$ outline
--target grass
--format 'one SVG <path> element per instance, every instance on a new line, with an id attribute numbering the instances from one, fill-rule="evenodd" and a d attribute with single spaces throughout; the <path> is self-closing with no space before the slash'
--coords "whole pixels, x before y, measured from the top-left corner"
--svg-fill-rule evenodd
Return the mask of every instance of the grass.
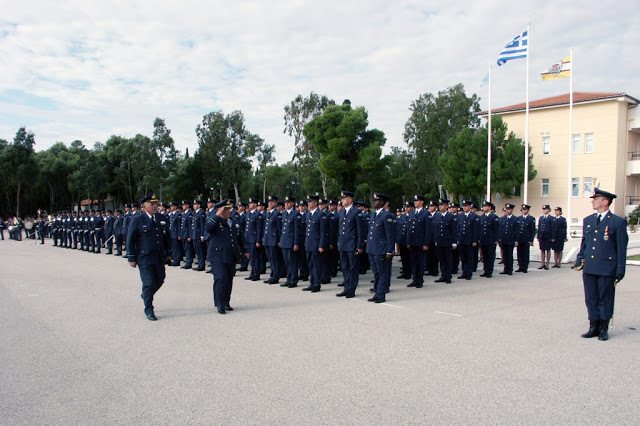
<path id="1" fill-rule="evenodd" d="M 640 261 L 640 255 L 634 255 L 636 256 L 631 256 L 627 257 L 627 261 L 628 260 Z"/>

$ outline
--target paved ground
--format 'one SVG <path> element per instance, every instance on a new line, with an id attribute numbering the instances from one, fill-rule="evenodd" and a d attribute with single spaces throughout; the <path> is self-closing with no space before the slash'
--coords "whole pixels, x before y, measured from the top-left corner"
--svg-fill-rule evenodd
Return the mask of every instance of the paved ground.
<path id="1" fill-rule="evenodd" d="M 156 297 L 157 322 L 149 322 L 143 314 L 138 271 L 129 267 L 124 259 L 5 240 L 0 243 L 1 274 L 0 279 L 0 418 L 3 424 L 385 424 L 397 423 L 478 424 L 637 424 L 640 414 L 640 290 L 640 267 L 629 265 L 626 279 L 618 287 L 615 325 L 608 343 L 579 337 L 588 328 L 580 275 L 567 267 L 546 271 L 532 270 L 528 275 L 499 276 L 489 280 L 481 278 L 445 285 L 430 282 L 422 289 L 408 289 L 405 282 L 394 281 L 386 304 L 367 303 L 370 274 L 364 277 L 356 299 L 336 298 L 337 288 L 334 282 L 315 294 L 243 280 L 247 273 L 237 276 L 231 305 L 237 309 L 223 316 L 214 311 L 212 301 L 212 277 L 206 274 L 169 267 L 167 281 Z"/>

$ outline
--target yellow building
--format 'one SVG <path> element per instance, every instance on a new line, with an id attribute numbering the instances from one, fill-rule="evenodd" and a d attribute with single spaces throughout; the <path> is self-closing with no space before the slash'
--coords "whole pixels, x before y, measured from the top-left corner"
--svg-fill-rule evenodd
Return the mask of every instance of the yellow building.
<path id="1" fill-rule="evenodd" d="M 624 93 L 574 92 L 572 135 L 569 139 L 569 93 L 530 102 L 529 123 L 529 142 L 537 175 L 533 180 L 528 182 L 528 203 L 532 206 L 531 213 L 535 216 L 541 215 L 541 205 L 548 204 L 553 208 L 560 205 L 567 216 L 569 192 L 571 190 L 571 225 L 581 227 L 582 218 L 593 212 L 590 197 L 595 186 L 618 195 L 611 208 L 616 215 L 626 216 L 640 203 L 640 109 L 638 100 Z M 525 103 L 494 109 L 491 115 L 501 115 L 509 130 L 514 132 L 517 137 L 525 141 Z M 517 205 L 522 204 L 524 189 L 520 188 L 519 197 L 498 200 L 501 206 L 507 201 Z M 568 177 L 570 150 L 572 154 L 572 179 L 570 188 Z M 483 111 L 480 116 L 487 119 L 487 111 Z M 495 203 L 498 194 L 491 194 Z"/>

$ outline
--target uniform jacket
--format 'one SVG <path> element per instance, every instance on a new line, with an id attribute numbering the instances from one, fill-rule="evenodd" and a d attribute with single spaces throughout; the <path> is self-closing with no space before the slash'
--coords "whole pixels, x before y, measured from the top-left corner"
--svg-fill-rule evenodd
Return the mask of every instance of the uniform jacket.
<path id="1" fill-rule="evenodd" d="M 182 221 L 180 231 L 180 235 L 179 235 L 182 240 L 187 240 L 187 238 L 191 238 L 190 236 L 191 232 L 193 216 L 193 210 L 188 210 L 182 213 Z"/>
<path id="2" fill-rule="evenodd" d="M 312 215 L 311 212 L 307 212 L 307 223 L 305 237 L 305 250 L 308 252 L 313 252 L 318 251 L 319 248 L 328 249 L 329 246 L 328 219 L 324 211 L 317 208 Z"/>
<path id="3" fill-rule="evenodd" d="M 197 242 L 201 241 L 201 237 L 205 237 L 204 236 L 205 211 L 201 208 L 197 210 L 199 211 L 194 212 L 193 217 L 191 223 L 191 228 L 190 237 L 193 241 L 197 241 Z"/>
<path id="4" fill-rule="evenodd" d="M 281 230 L 281 213 L 277 209 L 273 209 L 265 215 L 264 225 L 263 244 L 268 247 L 275 247 L 280 240 Z"/>
<path id="5" fill-rule="evenodd" d="M 354 252 L 358 249 L 364 249 L 364 242 L 367 235 L 366 224 L 363 213 L 359 209 L 352 205 L 350 208 L 348 214 L 346 208 L 339 212 L 337 221 L 338 225 L 338 238 L 337 245 L 339 251 Z"/>
<path id="6" fill-rule="evenodd" d="M 403 246 L 407 245 L 406 239 L 406 235 L 407 223 L 408 213 L 402 213 L 396 220 L 396 243 Z"/>
<path id="7" fill-rule="evenodd" d="M 115 224 L 114 216 L 110 216 L 105 218 L 105 236 L 106 238 L 110 237 L 113 233 L 114 229 L 114 222 Z"/>
<path id="8" fill-rule="evenodd" d="M 302 213 L 299 212 L 299 214 L 296 219 L 296 243 L 294 243 L 300 247 L 298 248 L 304 249 L 306 237 L 307 220 L 308 216 L 308 211 L 305 211 Z"/>
<path id="9" fill-rule="evenodd" d="M 116 216 L 114 220 L 114 233 L 115 235 L 119 235 L 122 234 L 122 227 L 124 219 L 124 218 L 121 214 L 120 216 Z"/>
<path id="10" fill-rule="evenodd" d="M 182 214 L 177 211 L 175 211 L 170 214 L 170 234 L 172 238 L 177 239 L 180 233 L 181 222 L 182 217 L 181 219 Z"/>
<path id="11" fill-rule="evenodd" d="M 132 215 L 130 211 L 129 211 L 124 214 L 122 229 L 122 234 L 127 235 L 128 233 L 129 226 L 131 221 Z"/>
<path id="12" fill-rule="evenodd" d="M 519 235 L 518 242 L 524 244 L 533 243 L 535 237 L 536 231 L 535 222 L 536 222 L 534 217 L 530 215 L 525 216 L 518 216 Z"/>
<path id="13" fill-rule="evenodd" d="M 562 216 L 558 216 L 553 219 L 552 224 L 552 228 L 551 239 L 558 241 L 564 241 L 567 237 L 567 223 L 566 219 Z"/>
<path id="14" fill-rule="evenodd" d="M 246 215 L 245 231 L 244 236 L 246 244 L 250 244 L 254 245 L 262 242 L 263 222 L 263 217 L 258 210 L 254 210 Z"/>
<path id="15" fill-rule="evenodd" d="M 216 210 L 217 209 L 214 208 L 210 209 L 204 210 L 204 218 L 203 235 L 204 240 L 207 241 L 209 240 L 211 236 L 206 227 L 206 221 L 210 218 L 214 218 L 212 217 L 216 215 Z M 239 228 L 243 231 L 244 229 L 243 227 Z M 231 218 L 234 218 L 233 214 Z M 239 221 L 236 220 L 239 225 Z"/>
<path id="16" fill-rule="evenodd" d="M 537 240 L 551 240 L 552 224 L 553 219 L 550 214 L 546 216 L 548 217 L 540 216 L 538 223 L 538 227 Z"/>
<path id="17" fill-rule="evenodd" d="M 626 219 L 613 214 L 609 210 L 597 226 L 597 214 L 587 216 L 583 222 L 583 235 L 580 250 L 577 256 L 577 265 L 584 261 L 583 273 L 604 276 L 625 275 L 625 269 L 628 239 Z"/>
<path id="18" fill-rule="evenodd" d="M 164 264 L 171 248 L 171 243 L 169 233 L 165 232 L 162 215 L 158 214 L 155 215 L 155 224 L 148 215 L 146 213 L 136 215 L 132 218 L 127 237 L 127 256 L 129 262 L 136 262 L 142 266 L 158 264 Z"/>
<path id="19" fill-rule="evenodd" d="M 433 239 L 438 247 L 450 247 L 454 244 L 457 244 L 459 228 L 457 215 L 447 212 L 446 214 L 438 213 L 434 215 L 432 220 L 433 226 L 432 225 Z"/>
<path id="20" fill-rule="evenodd" d="M 206 219 L 205 228 L 208 232 L 210 236 L 208 242 L 207 260 L 210 262 L 227 263 L 234 264 L 238 262 L 242 254 L 246 252 L 244 245 L 244 240 L 239 223 L 236 218 L 230 217 L 231 227 L 228 222 L 215 214 Z"/>
<path id="21" fill-rule="evenodd" d="M 284 249 L 292 249 L 294 245 L 297 245 L 296 234 L 296 224 L 298 220 L 299 212 L 293 208 L 292 208 L 290 212 L 286 210 L 281 214 L 282 220 L 282 227 L 280 241 L 280 247 Z"/>
<path id="22" fill-rule="evenodd" d="M 499 221 L 500 225 L 499 237 L 498 239 L 501 244 L 506 245 L 514 245 L 519 239 L 519 223 L 517 217 L 511 214 L 511 217 L 505 216 L 500 217 Z"/>
<path id="23" fill-rule="evenodd" d="M 373 255 L 383 255 L 395 253 L 395 236 L 397 219 L 393 214 L 383 208 L 376 216 L 376 212 L 370 212 L 369 232 L 367 236 L 366 253 Z"/>
<path id="24" fill-rule="evenodd" d="M 408 214 L 406 229 L 407 230 L 406 239 L 407 245 L 416 246 L 428 246 L 431 240 L 433 231 L 432 226 L 428 226 L 430 212 L 423 207 L 418 214 L 416 209 Z"/>
<path id="25" fill-rule="evenodd" d="M 481 245 L 494 245 L 497 240 L 498 242 L 499 230 L 499 217 L 491 212 L 480 216 L 480 237 L 479 241 Z"/>
<path id="26" fill-rule="evenodd" d="M 459 227 L 459 244 L 464 245 L 471 245 L 479 240 L 480 232 L 480 219 L 477 214 L 471 212 L 466 215 L 464 212 L 459 215 L 458 221 Z"/>
<path id="27" fill-rule="evenodd" d="M 329 221 L 329 242 L 330 246 L 336 247 L 338 243 L 338 228 L 339 228 L 337 212 L 332 212 L 326 209 L 326 213 Z"/>

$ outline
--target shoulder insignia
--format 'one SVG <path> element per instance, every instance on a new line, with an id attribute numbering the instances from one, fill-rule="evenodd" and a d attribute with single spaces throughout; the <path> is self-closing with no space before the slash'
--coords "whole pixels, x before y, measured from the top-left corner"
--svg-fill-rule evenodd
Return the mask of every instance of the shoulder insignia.
<path id="1" fill-rule="evenodd" d="M 362 213 L 359 213 L 358 216 L 361 217 L 363 216 Z"/>
<path id="2" fill-rule="evenodd" d="M 326 220 L 327 218 L 327 216 L 322 216 L 322 218 Z"/>
<path id="3" fill-rule="evenodd" d="M 386 220 L 389 222 L 393 222 L 393 220 L 394 219 L 390 218 Z"/>

